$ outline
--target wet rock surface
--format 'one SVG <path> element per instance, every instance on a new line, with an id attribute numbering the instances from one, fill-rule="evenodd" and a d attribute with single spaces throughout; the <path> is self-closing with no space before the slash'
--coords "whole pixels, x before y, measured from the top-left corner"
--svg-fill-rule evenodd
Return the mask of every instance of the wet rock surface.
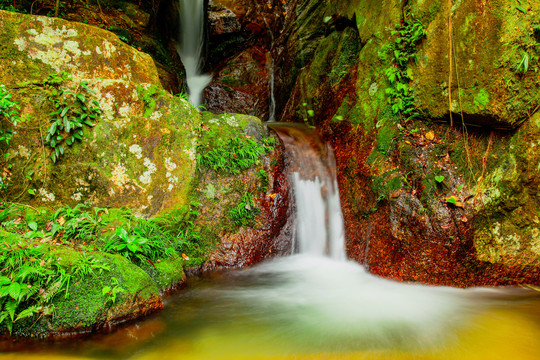
<path id="1" fill-rule="evenodd" d="M 206 88 L 203 93 L 205 104 L 207 110 L 217 114 L 228 113 L 238 113 L 256 116 L 262 119 L 267 119 L 269 110 L 269 96 L 270 82 L 268 64 L 270 54 L 264 48 L 257 46 L 245 50 L 228 60 L 226 64 L 213 76 L 213 80 Z"/>
<path id="2" fill-rule="evenodd" d="M 519 32 L 539 20 L 534 10 L 526 15 L 501 4 L 489 9 L 467 0 L 449 10 L 446 4 L 434 12 L 435 2 L 412 2 L 405 7 L 392 0 L 385 1 L 383 5 L 367 0 L 354 3 L 305 1 L 292 2 L 274 51 L 278 69 L 276 84 L 278 119 L 308 123 L 317 127 L 324 138 L 331 142 L 335 151 L 347 236 L 347 248 L 350 257 L 367 265 L 373 273 L 400 280 L 459 286 L 540 283 L 535 222 L 537 200 L 529 193 L 537 188 L 530 174 L 531 168 L 520 164 L 534 163 L 537 100 L 531 100 L 527 89 L 538 88 L 538 80 L 530 69 L 519 75 L 516 66 L 520 58 L 508 44 L 513 42 L 517 47 L 532 42 L 532 31 Z M 409 62 L 414 105 L 422 120 L 405 120 L 390 108 L 387 92 L 392 86 L 384 72 L 393 65 L 380 55 L 395 38 L 390 30 L 412 19 L 419 19 L 426 28 L 426 37 L 416 48 L 418 60 Z M 451 90 L 448 90 L 450 74 L 447 23 L 450 10 L 453 20 L 454 61 Z M 449 111 L 453 116 L 453 127 L 448 123 Z M 505 130 L 523 124 L 517 132 Z M 449 104 L 449 92 L 455 103 Z M 512 88 L 500 83 L 515 84 Z"/>
<path id="3" fill-rule="evenodd" d="M 219 115 L 205 114 L 205 118 L 211 132 L 215 125 L 232 132 L 228 135 L 221 135 L 222 140 L 230 137 L 243 136 L 260 141 L 266 138 L 274 139 L 273 151 L 264 156 L 256 166 L 238 174 L 227 174 L 227 172 L 201 169 L 199 176 L 197 201 L 201 204 L 197 225 L 202 229 L 202 233 L 211 233 L 218 238 L 216 248 L 209 254 L 208 259 L 201 267 L 190 272 L 195 273 L 250 266 L 270 257 L 289 254 L 292 250 L 291 237 L 279 235 L 290 231 L 291 225 L 290 185 L 285 174 L 285 156 L 282 145 L 274 132 L 267 129 L 258 118 L 242 115 Z M 251 194 L 253 205 L 246 204 L 246 209 L 256 208 L 258 213 L 250 224 L 237 224 L 231 221 L 231 209 L 241 202 L 242 196 L 247 193 Z M 239 129 L 244 135 L 237 135 Z"/>

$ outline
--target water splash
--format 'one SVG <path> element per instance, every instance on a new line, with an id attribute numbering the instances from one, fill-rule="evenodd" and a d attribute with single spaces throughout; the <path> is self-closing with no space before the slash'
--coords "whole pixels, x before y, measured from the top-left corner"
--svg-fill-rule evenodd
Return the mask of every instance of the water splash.
<path id="1" fill-rule="evenodd" d="M 294 187 L 296 210 L 296 219 L 297 233 L 295 241 L 297 245 L 296 251 L 301 254 L 306 254 L 318 256 L 327 256 L 335 260 L 342 261 L 346 260 L 343 216 L 341 210 L 333 150 L 328 144 L 322 143 L 313 130 L 297 126 L 285 126 L 279 124 L 275 126 L 288 151 L 292 156 L 292 172 L 290 177 Z"/>
<path id="2" fill-rule="evenodd" d="M 204 0 L 180 0 L 180 29 L 179 40 L 177 46 L 177 50 L 183 62 L 186 72 L 186 77 L 189 89 L 190 98 L 194 106 L 199 106 L 202 102 L 202 92 L 211 80 L 211 75 L 201 73 L 201 62 L 205 40 L 204 33 L 205 13 Z"/>

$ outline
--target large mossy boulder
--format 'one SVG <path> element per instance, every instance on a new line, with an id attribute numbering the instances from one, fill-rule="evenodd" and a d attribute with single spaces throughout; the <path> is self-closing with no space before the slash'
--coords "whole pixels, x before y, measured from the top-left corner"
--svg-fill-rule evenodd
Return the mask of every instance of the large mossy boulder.
<path id="1" fill-rule="evenodd" d="M 3 28 L 0 57 L 5 60 L 0 72 L 3 83 L 12 95 L 12 100 L 20 104 L 22 121 L 15 127 L 8 161 L 12 166 L 9 176 L 14 185 L 7 195 L 33 205 L 52 204 L 73 204 L 83 201 L 99 206 L 136 208 L 139 214 L 151 215 L 172 207 L 184 204 L 195 169 L 195 150 L 201 115 L 185 100 L 168 94 L 161 88 L 154 63 L 149 56 L 122 42 L 113 34 L 95 27 L 44 17 L 27 16 L 8 12 L 0 12 L 0 23 Z M 102 113 L 89 126 L 83 125 L 84 137 L 70 146 L 62 142 L 64 155 L 51 160 L 54 151 L 45 139 L 55 118 L 49 114 L 56 110 L 53 104 L 61 102 L 76 106 L 78 101 L 66 92 L 82 93 L 88 104 L 95 99 Z M 65 81 L 47 81 L 51 74 L 63 74 Z M 81 81 L 88 82 L 89 92 L 82 88 Z M 57 135 L 68 137 L 65 130 Z M 28 188 L 36 195 L 27 194 Z"/>

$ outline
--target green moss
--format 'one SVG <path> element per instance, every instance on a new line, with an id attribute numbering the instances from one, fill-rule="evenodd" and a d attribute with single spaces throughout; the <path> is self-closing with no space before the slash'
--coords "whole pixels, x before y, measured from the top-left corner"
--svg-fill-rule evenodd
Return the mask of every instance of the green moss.
<path id="1" fill-rule="evenodd" d="M 384 123 L 379 129 L 378 132 L 376 148 L 377 151 L 384 155 L 388 155 L 392 149 L 394 144 L 394 138 L 398 135 L 398 131 L 397 127 L 393 124 Z"/>
<path id="2" fill-rule="evenodd" d="M 172 286 L 176 285 L 182 281 L 184 277 L 183 267 L 184 261 L 180 256 L 161 260 L 151 263 L 141 264 L 141 268 L 150 276 L 157 286 L 160 291 L 166 290 Z"/>
<path id="3" fill-rule="evenodd" d="M 340 37 L 340 41 L 336 53 L 337 55 L 334 59 L 331 68 L 331 70 L 328 75 L 331 86 L 336 86 L 345 76 L 351 72 L 351 68 L 356 65 L 360 48 L 360 42 L 358 38 L 357 32 L 349 28 L 347 28 Z"/>
<path id="4" fill-rule="evenodd" d="M 478 93 L 474 98 L 474 102 L 475 106 L 478 110 L 482 110 L 486 109 L 489 102 L 489 92 L 485 89 L 481 89 Z"/>
<path id="5" fill-rule="evenodd" d="M 379 200 L 385 199 L 389 199 L 392 194 L 403 187 L 403 178 L 400 174 L 398 169 L 393 169 L 385 172 L 381 175 L 373 177 L 372 182 L 372 190 Z"/>

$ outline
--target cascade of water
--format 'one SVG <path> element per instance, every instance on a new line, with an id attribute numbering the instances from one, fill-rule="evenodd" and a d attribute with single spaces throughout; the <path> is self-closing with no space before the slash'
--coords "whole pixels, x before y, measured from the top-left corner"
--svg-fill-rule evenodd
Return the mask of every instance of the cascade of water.
<path id="1" fill-rule="evenodd" d="M 336 178 L 335 163 L 332 149 L 326 144 L 321 143 L 311 130 L 288 126 L 277 126 L 276 128 L 288 151 L 292 154 L 293 162 L 292 182 L 293 182 L 297 213 L 296 219 L 297 233 L 296 237 L 297 253 L 321 256 L 327 256 L 333 259 L 342 261 L 346 259 L 344 244 L 345 242 L 343 221 Z"/>
<path id="2" fill-rule="evenodd" d="M 204 43 L 204 27 L 205 15 L 204 0 L 180 0 L 180 34 L 177 49 L 186 70 L 186 76 L 192 103 L 196 106 L 201 104 L 202 100 L 202 92 L 211 80 L 211 76 L 206 74 L 201 73 L 200 66 Z"/>

